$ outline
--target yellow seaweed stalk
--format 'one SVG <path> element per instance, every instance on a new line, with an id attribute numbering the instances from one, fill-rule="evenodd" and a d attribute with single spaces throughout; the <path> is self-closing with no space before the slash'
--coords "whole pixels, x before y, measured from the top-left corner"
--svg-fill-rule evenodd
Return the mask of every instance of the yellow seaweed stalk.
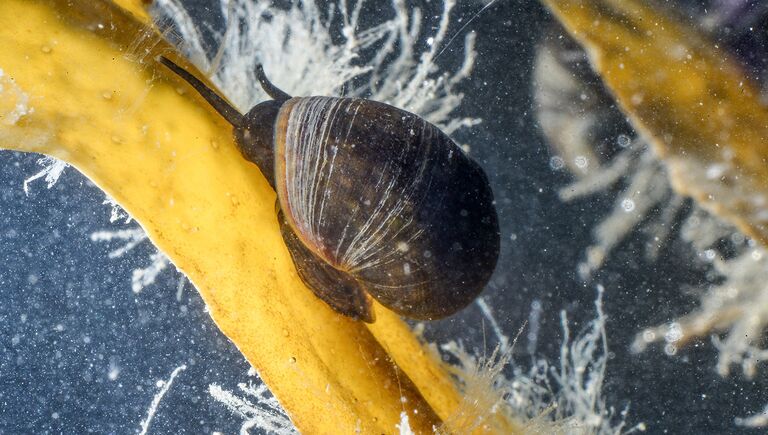
<path id="1" fill-rule="evenodd" d="M 85 2 L 4 0 L 0 6 L 0 148 L 47 154 L 71 163 L 128 211 L 140 223 L 152 241 L 194 282 L 217 325 L 257 370 L 300 430 L 309 433 L 392 433 L 404 412 L 413 431 L 426 434 L 457 410 L 462 398 L 441 362 L 427 351 L 399 318 L 377 305 L 377 322 L 369 327 L 335 314 L 301 283 L 281 238 L 274 210 L 275 195 L 257 168 L 243 160 L 232 144 L 230 128 L 195 95 L 183 92 L 186 87 L 153 62 L 159 52 L 172 56 L 170 48 L 150 29 L 140 22 L 148 19 L 139 1 L 118 1 L 126 10 L 104 0 Z M 500 414 L 482 428 L 507 433 L 517 432 L 516 424 Z"/>

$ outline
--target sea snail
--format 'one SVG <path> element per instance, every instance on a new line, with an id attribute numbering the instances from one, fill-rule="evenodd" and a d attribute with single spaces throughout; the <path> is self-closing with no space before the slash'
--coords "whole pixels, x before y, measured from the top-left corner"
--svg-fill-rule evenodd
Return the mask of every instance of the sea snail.
<path id="1" fill-rule="evenodd" d="M 193 75 L 163 56 L 158 60 L 194 87 L 233 127 L 236 144 L 245 159 L 256 164 L 277 193 L 277 212 L 283 238 L 304 283 L 322 300 L 342 315 L 372 323 L 374 319 L 371 297 L 398 314 L 411 318 L 430 320 L 449 316 L 467 305 L 482 291 L 495 267 L 499 253 L 499 230 L 492 192 L 484 172 L 444 132 L 418 116 L 383 103 L 359 98 L 291 97 L 268 81 L 260 65 L 256 70 L 261 87 L 273 99 L 257 104 L 245 116 Z"/>

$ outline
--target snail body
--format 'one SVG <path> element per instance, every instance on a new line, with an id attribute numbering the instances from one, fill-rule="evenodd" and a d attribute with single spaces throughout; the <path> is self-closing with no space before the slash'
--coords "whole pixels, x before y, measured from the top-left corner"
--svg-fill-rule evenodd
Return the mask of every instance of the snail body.
<path id="1" fill-rule="evenodd" d="M 160 61 L 190 83 L 234 126 L 236 143 L 245 158 L 258 165 L 278 194 L 277 210 L 282 234 L 302 281 L 319 297 L 339 313 L 368 322 L 374 321 L 371 297 L 398 314 L 417 319 L 436 319 L 450 315 L 469 304 L 483 289 L 495 267 L 499 252 L 499 231 L 492 193 L 483 170 L 439 129 L 418 116 L 386 104 L 361 98 L 311 97 L 290 97 L 270 83 L 259 68 L 260 83 L 273 99 L 257 105 L 243 116 L 196 78 L 164 57 Z"/>

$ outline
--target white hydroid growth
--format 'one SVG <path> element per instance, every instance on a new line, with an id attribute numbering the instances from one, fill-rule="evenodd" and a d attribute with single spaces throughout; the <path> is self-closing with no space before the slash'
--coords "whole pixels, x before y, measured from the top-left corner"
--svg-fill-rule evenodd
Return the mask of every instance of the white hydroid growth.
<path id="1" fill-rule="evenodd" d="M 419 8 L 407 8 L 405 0 L 393 0 L 391 4 L 392 18 L 381 20 L 361 29 L 361 13 L 364 3 L 343 1 L 323 12 L 313 1 L 296 2 L 288 9 L 277 8 L 269 1 L 236 0 L 220 3 L 227 30 L 219 36 L 219 48 L 213 56 L 205 50 L 205 43 L 200 31 L 177 0 L 156 0 L 154 13 L 159 20 L 170 20 L 181 37 L 181 49 L 203 71 L 208 72 L 216 85 L 242 112 L 268 98 L 257 84 L 254 67 L 260 63 L 276 85 L 292 95 L 358 96 L 385 102 L 420 115 L 450 134 L 459 127 L 475 125 L 479 120 L 468 118 L 456 118 L 454 112 L 464 97 L 454 89 L 456 84 L 470 75 L 474 62 L 474 34 L 468 33 L 464 41 L 465 56 L 463 64 L 451 73 L 440 71 L 433 61 L 445 41 L 455 0 L 445 0 L 436 31 L 428 34 L 421 30 L 422 18 Z M 428 46 L 425 50 L 417 49 L 423 42 Z"/>
<path id="2" fill-rule="evenodd" d="M 148 237 L 142 228 L 138 227 L 129 229 L 96 231 L 92 233 L 90 237 L 92 242 L 105 242 L 110 243 L 116 241 L 122 241 L 123 245 L 111 251 L 108 255 L 109 258 L 120 258 L 144 242 L 148 242 Z M 152 284 L 156 281 L 158 275 L 168 267 L 171 263 L 168 257 L 158 250 L 150 256 L 151 263 L 146 267 L 134 269 L 132 273 L 132 291 L 139 294 L 143 289 Z"/>
<path id="3" fill-rule="evenodd" d="M 238 383 L 238 387 L 242 394 L 239 395 L 227 390 L 216 384 L 209 385 L 209 392 L 213 398 L 222 404 L 230 411 L 244 420 L 240 430 L 240 434 L 248 434 L 248 431 L 257 429 L 267 433 L 285 435 L 298 433 L 276 399 L 268 390 L 263 383 Z"/>
<path id="4" fill-rule="evenodd" d="M 496 412 L 508 412 L 519 417 L 526 422 L 525 433 L 617 435 L 646 430 L 642 423 L 625 430 L 626 409 L 619 412 L 607 405 L 602 395 L 608 352 L 605 324 L 606 317 L 602 309 L 603 286 L 598 286 L 598 295 L 595 304 L 597 315 L 589 324 L 583 333 L 572 339 L 565 311 L 561 313 L 561 323 L 563 330 L 563 339 L 560 350 L 559 364 L 555 365 L 544 359 L 535 360 L 527 371 L 516 365 L 511 361 L 511 348 L 505 352 L 500 352 L 498 347 L 489 358 L 479 358 L 466 352 L 462 346 L 454 342 L 441 346 L 443 350 L 458 360 L 462 369 L 455 372 L 464 387 L 465 398 L 459 411 L 453 420 L 445 423 L 448 428 L 459 427 L 468 433 L 473 429 L 480 427 L 489 415 Z M 504 376 L 506 365 L 512 365 L 512 377 Z"/>
<path id="5" fill-rule="evenodd" d="M 693 245 L 702 260 L 711 264 L 720 279 L 701 292 L 701 302 L 697 309 L 669 323 L 646 329 L 638 335 L 633 345 L 634 351 L 642 351 L 649 343 L 664 342 L 667 354 L 675 354 L 678 347 L 697 337 L 712 335 L 712 340 L 719 352 L 717 370 L 721 376 L 729 376 L 732 366 L 740 366 L 744 375 L 749 378 L 756 376 L 759 363 L 768 359 L 768 349 L 763 348 L 764 332 L 768 324 L 768 252 L 754 241 L 747 239 L 735 229 L 702 210 L 696 209 L 683 225 L 682 237 Z M 732 243 L 733 253 L 729 258 L 723 258 L 715 246 L 723 239 Z"/>
<path id="6" fill-rule="evenodd" d="M 37 160 L 37 163 L 45 168 L 35 174 L 24 180 L 23 187 L 25 194 L 29 195 L 29 184 L 38 179 L 43 178 L 47 184 L 47 188 L 49 189 L 55 185 L 65 169 L 70 165 L 54 157 L 44 156 Z"/>
<path id="7" fill-rule="evenodd" d="M 142 420 L 140 424 L 140 435 L 144 435 L 147 434 L 149 427 L 163 398 L 167 393 L 171 387 L 175 379 L 179 374 L 182 371 L 186 370 L 187 366 L 184 364 L 174 369 L 167 381 L 158 381 L 157 385 L 160 389 L 153 399 L 147 412 L 146 418 Z"/>

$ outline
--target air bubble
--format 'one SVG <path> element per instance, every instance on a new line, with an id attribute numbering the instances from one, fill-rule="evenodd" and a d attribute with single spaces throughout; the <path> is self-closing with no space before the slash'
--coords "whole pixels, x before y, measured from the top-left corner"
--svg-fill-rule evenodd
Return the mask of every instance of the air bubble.
<path id="1" fill-rule="evenodd" d="M 636 207 L 635 202 L 631 199 L 627 198 L 623 200 L 622 199 L 621 205 L 622 209 L 626 212 L 628 213 L 633 211 Z"/>
<path id="2" fill-rule="evenodd" d="M 564 166 L 564 161 L 562 157 L 558 156 L 552 156 L 549 161 L 549 165 L 552 170 L 561 170 Z"/>
<path id="3" fill-rule="evenodd" d="M 620 147 L 625 148 L 626 148 L 631 144 L 631 140 L 629 136 L 625 134 L 619 134 L 617 137 L 617 143 Z"/>
<path id="4" fill-rule="evenodd" d="M 644 341 L 648 343 L 655 341 L 656 337 L 656 335 L 654 331 L 650 330 L 647 330 L 643 332 L 642 336 Z"/>

